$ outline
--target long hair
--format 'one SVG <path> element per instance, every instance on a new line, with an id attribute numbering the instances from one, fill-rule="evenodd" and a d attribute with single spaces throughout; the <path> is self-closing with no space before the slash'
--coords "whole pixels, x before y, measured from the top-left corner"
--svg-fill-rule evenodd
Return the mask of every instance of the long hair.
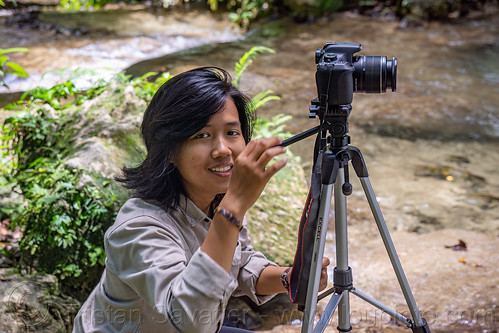
<path id="1" fill-rule="evenodd" d="M 247 144 L 251 139 L 253 115 L 249 111 L 249 99 L 231 84 L 232 80 L 230 74 L 221 68 L 213 67 L 201 67 L 176 75 L 160 87 L 153 97 L 145 112 L 141 126 L 141 134 L 146 148 L 147 154 L 143 162 L 137 167 L 123 167 L 123 177 L 116 177 L 117 181 L 122 182 L 125 187 L 131 190 L 133 196 L 142 199 L 159 201 L 166 209 L 174 209 L 178 207 L 181 194 L 186 194 L 181 181 L 180 175 L 172 161 L 184 141 L 206 126 L 212 116 L 223 109 L 229 97 L 233 100 L 238 111 L 242 132 L 244 138 Z"/>

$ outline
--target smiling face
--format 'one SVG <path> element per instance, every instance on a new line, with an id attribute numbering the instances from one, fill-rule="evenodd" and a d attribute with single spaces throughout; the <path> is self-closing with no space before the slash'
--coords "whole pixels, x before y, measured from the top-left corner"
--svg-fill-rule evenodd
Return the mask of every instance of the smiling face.
<path id="1" fill-rule="evenodd" d="M 210 204 L 216 195 L 227 191 L 235 159 L 239 155 L 246 145 L 241 129 L 241 125 L 237 109 L 232 99 L 228 97 L 225 107 L 219 112 L 212 116 L 206 126 L 185 141 L 180 148 L 179 154 L 174 162 L 180 174 L 183 187 L 191 200 L 202 210 L 207 212 Z"/>

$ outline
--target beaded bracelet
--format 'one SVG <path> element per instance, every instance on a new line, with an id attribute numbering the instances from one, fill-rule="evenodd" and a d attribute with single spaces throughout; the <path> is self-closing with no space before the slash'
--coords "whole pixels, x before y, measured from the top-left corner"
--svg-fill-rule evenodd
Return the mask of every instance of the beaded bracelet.
<path id="1" fill-rule="evenodd" d="M 241 231 L 243 227 L 242 223 L 235 217 L 234 217 L 232 213 L 225 209 L 218 207 L 216 210 L 216 212 L 225 217 Z"/>
<path id="2" fill-rule="evenodd" d="M 287 278 L 289 273 L 291 269 L 291 267 L 288 267 L 281 275 L 280 280 L 284 288 L 289 292 L 289 283 Z"/>

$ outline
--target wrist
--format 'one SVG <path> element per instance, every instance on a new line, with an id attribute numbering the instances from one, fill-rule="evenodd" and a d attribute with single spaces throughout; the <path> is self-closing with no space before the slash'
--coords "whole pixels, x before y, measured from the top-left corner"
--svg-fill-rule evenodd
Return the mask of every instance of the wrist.
<path id="1" fill-rule="evenodd" d="M 246 212 L 246 209 L 242 207 L 242 205 L 238 203 L 238 201 L 226 195 L 221 201 L 218 207 L 222 208 L 228 211 L 238 220 L 242 222 L 243 219 Z"/>
<path id="2" fill-rule="evenodd" d="M 281 283 L 286 290 L 288 293 L 289 291 L 289 278 L 290 274 L 289 274 L 291 271 L 291 267 L 289 267 L 285 270 L 284 270 L 280 277 L 280 279 Z"/>
<path id="3" fill-rule="evenodd" d="M 224 208 L 219 206 L 218 208 L 217 206 L 215 213 L 219 214 L 223 217 L 233 225 L 240 231 L 241 231 L 243 227 L 242 220 L 238 219 L 228 210 Z"/>

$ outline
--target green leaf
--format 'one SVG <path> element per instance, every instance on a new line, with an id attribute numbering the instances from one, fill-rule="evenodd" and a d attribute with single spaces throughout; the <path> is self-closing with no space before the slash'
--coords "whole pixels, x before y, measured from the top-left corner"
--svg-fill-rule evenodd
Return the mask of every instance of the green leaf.
<path id="1" fill-rule="evenodd" d="M 44 202 L 47 204 L 49 204 L 54 202 L 60 197 L 56 196 L 47 196 L 44 198 Z"/>
<path id="2" fill-rule="evenodd" d="M 270 95 L 274 93 L 274 91 L 272 90 L 264 90 L 266 91 L 262 91 L 256 95 L 251 99 L 251 104 L 250 108 L 251 112 L 253 112 L 268 102 L 272 100 L 280 100 L 280 97 L 276 95 Z"/>
<path id="3" fill-rule="evenodd" d="M 30 50 L 27 48 L 10 48 L 8 49 L 0 49 L 0 54 L 10 53 L 17 52 L 26 52 Z"/>
<path id="4" fill-rule="evenodd" d="M 21 77 L 27 77 L 28 75 L 28 74 L 21 66 L 16 63 L 11 62 L 7 62 L 4 64 L 12 69 L 13 70 L 7 70 L 6 72 L 14 74 Z"/>
<path id="5" fill-rule="evenodd" d="M 256 46 L 251 48 L 248 52 L 244 53 L 243 55 L 235 65 L 235 69 L 236 75 L 232 83 L 236 87 L 238 87 L 241 76 L 252 63 L 254 59 L 258 56 L 259 53 L 268 52 L 273 54 L 277 53 L 272 49 L 267 47 L 261 46 Z"/>

